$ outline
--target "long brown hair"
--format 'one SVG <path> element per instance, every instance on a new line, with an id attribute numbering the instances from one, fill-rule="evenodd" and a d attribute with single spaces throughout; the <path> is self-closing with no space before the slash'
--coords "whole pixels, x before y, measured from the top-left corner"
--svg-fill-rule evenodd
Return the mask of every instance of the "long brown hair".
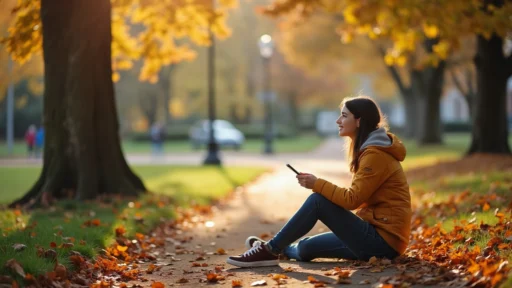
<path id="1" fill-rule="evenodd" d="M 366 96 L 359 96 L 351 98 L 345 98 L 341 103 L 340 107 L 344 106 L 353 114 L 355 119 L 360 119 L 360 124 L 355 139 L 349 141 L 348 150 L 348 155 L 350 171 L 353 173 L 357 172 L 359 165 L 359 155 L 362 144 L 366 141 L 370 133 L 382 127 L 384 127 L 387 131 L 387 125 L 385 120 L 381 113 L 380 109 L 374 100 Z"/>

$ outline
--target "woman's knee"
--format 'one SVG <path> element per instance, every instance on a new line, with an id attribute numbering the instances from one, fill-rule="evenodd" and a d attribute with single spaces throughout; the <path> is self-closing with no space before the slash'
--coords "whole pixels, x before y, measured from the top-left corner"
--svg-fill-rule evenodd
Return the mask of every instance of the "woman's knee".
<path id="1" fill-rule="evenodd" d="M 328 200 L 323 196 L 320 194 L 316 193 L 312 193 L 307 199 L 306 202 L 311 202 L 316 204 L 319 205 L 324 202 L 330 200 Z"/>

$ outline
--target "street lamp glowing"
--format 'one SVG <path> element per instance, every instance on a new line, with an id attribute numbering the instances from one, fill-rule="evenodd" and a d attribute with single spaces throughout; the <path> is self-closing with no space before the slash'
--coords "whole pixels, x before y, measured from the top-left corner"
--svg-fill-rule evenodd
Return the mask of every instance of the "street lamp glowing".
<path id="1" fill-rule="evenodd" d="M 271 36 L 267 34 L 265 34 L 261 36 L 260 39 L 261 42 L 266 44 L 271 42 L 272 40 Z"/>
<path id="2" fill-rule="evenodd" d="M 271 35 L 265 34 L 261 36 L 259 40 L 259 47 L 261 56 L 265 58 L 269 58 L 272 56 L 273 52 L 273 44 Z"/>

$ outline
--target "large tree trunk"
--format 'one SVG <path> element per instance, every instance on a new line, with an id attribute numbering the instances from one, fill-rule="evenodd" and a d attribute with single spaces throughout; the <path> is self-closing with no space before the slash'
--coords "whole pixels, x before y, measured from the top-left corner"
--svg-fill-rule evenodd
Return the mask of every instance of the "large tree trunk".
<path id="1" fill-rule="evenodd" d="M 494 34 L 491 39 L 487 40 L 483 36 L 478 36 L 477 41 L 477 54 L 475 58 L 475 63 L 477 70 L 477 93 L 474 105 L 474 121 L 472 131 L 472 142 L 468 154 L 477 153 L 511 153 L 508 141 L 508 127 L 506 111 L 506 95 L 507 79 L 511 75 L 512 67 L 512 57 L 506 58 L 503 52 L 503 39 Z"/>
<path id="2" fill-rule="evenodd" d="M 441 61 L 437 67 L 428 67 L 423 70 L 415 72 L 413 76 L 414 78 L 412 82 L 414 87 L 418 107 L 417 111 L 418 122 L 416 138 L 420 145 L 433 144 L 438 144 L 442 143 L 442 127 L 440 111 L 440 104 L 442 93 L 445 66 L 445 62 Z"/>
<path id="3" fill-rule="evenodd" d="M 39 179 L 25 196 L 11 204 L 12 207 L 27 204 L 35 204 L 57 198 L 73 196 L 77 199 L 90 199 L 106 194 L 136 195 L 146 190 L 143 183 L 129 168 L 121 151 L 118 130 L 118 119 L 115 105 L 113 84 L 111 78 L 111 8 L 110 1 L 94 0 L 89 1 L 41 0 L 41 12 L 43 35 L 43 51 L 45 67 L 45 89 L 43 114 L 47 135 L 45 144 L 43 169 Z"/>

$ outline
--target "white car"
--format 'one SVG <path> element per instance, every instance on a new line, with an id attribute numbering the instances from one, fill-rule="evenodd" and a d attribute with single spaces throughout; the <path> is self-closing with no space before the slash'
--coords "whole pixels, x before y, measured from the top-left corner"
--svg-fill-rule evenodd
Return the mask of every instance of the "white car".
<path id="1" fill-rule="evenodd" d="M 242 132 L 236 128 L 228 121 L 219 119 L 213 122 L 214 130 L 214 135 L 216 143 L 221 147 L 231 147 L 236 150 L 239 150 L 244 143 L 245 142 L 245 138 Z M 206 146 L 209 141 L 209 128 L 210 120 L 203 120 L 191 127 L 189 133 L 189 137 L 193 148 L 198 149 L 202 146 Z"/>

